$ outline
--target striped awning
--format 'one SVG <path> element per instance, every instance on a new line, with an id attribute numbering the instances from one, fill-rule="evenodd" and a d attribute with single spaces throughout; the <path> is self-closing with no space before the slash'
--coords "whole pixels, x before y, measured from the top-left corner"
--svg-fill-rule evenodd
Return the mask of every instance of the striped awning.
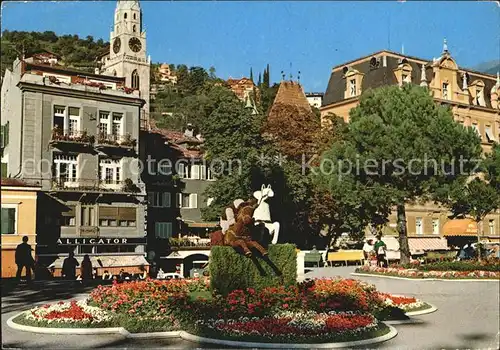
<path id="1" fill-rule="evenodd" d="M 443 227 L 443 236 L 477 236 L 477 223 L 471 219 L 453 219 L 455 220 L 450 220 L 445 223 Z"/>
<path id="2" fill-rule="evenodd" d="M 408 240 L 410 251 L 414 253 L 437 250 L 445 250 L 449 249 L 447 245 L 447 239 L 440 237 L 409 237 Z"/>

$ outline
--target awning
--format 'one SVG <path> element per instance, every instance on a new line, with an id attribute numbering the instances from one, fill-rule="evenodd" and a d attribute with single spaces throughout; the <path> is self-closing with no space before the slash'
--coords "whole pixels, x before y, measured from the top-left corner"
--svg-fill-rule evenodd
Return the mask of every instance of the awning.
<path id="1" fill-rule="evenodd" d="M 476 222 L 470 219 L 453 219 L 455 220 L 450 220 L 445 223 L 443 227 L 443 236 L 477 236 L 477 226 Z"/>
<path id="2" fill-rule="evenodd" d="M 196 255 L 200 254 L 205 255 L 208 257 L 210 254 L 210 250 L 183 250 L 179 251 L 175 251 L 171 252 L 168 256 L 164 256 L 160 258 L 163 259 L 184 259 L 189 256 L 192 255 Z"/>
<path id="3" fill-rule="evenodd" d="M 383 235 L 381 239 L 386 245 L 388 251 L 398 251 L 399 249 L 399 244 L 398 237 L 391 236 L 387 236 Z M 377 242 L 376 241 L 376 237 L 372 236 L 367 236 L 366 239 L 372 239 L 373 243 Z"/>
<path id="4" fill-rule="evenodd" d="M 194 222 L 192 223 L 188 222 L 188 227 L 197 228 L 211 228 L 215 227 L 220 223 L 216 222 Z"/>
<path id="5" fill-rule="evenodd" d="M 428 237 L 424 238 L 418 237 L 409 237 L 408 240 L 410 251 L 412 253 L 416 253 L 435 250 L 445 250 L 449 249 L 447 245 L 447 239 L 440 237 Z"/>
<path id="6" fill-rule="evenodd" d="M 89 256 L 93 267 L 101 267 L 105 268 L 114 267 L 125 267 L 142 266 L 140 265 L 148 266 L 149 264 L 143 255 L 118 255 L 114 256 Z M 62 268 L 63 262 L 66 257 L 60 257 L 52 263 L 49 267 Z M 79 263 L 80 267 L 84 256 L 74 256 Z"/>

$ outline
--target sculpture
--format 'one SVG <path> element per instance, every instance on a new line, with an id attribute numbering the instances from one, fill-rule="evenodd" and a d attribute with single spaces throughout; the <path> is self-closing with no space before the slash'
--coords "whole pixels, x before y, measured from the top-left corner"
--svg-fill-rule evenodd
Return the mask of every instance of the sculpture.
<path id="1" fill-rule="evenodd" d="M 224 245 L 228 245 L 237 248 L 241 248 L 246 256 L 250 257 L 253 255 L 249 248 L 254 248 L 260 252 L 264 257 L 268 254 L 266 249 L 265 249 L 256 241 L 252 239 L 252 229 L 255 225 L 253 215 L 257 205 L 257 200 L 248 200 L 250 201 L 240 203 L 237 207 L 235 213 L 235 222 L 229 226 L 223 237 Z"/>
<path id="2" fill-rule="evenodd" d="M 254 212 L 253 216 L 256 225 L 263 223 L 265 227 L 269 230 L 269 233 L 272 237 L 271 243 L 276 244 L 278 240 L 278 237 L 280 226 L 279 222 L 272 222 L 271 219 L 269 205 L 266 201 L 269 198 L 274 197 L 274 193 L 271 188 L 271 185 L 266 186 L 263 184 L 260 191 L 255 191 L 253 195 L 257 200 L 258 205 Z"/>

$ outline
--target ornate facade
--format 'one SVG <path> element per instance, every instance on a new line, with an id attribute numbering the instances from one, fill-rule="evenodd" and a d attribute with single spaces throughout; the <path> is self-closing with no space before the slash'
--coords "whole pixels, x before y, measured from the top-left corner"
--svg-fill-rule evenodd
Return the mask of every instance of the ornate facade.
<path id="1" fill-rule="evenodd" d="M 323 118 L 329 113 L 333 113 L 349 121 L 349 111 L 356 106 L 362 93 L 366 90 L 388 85 L 411 83 L 427 87 L 437 103 L 449 105 L 456 121 L 477 131 L 481 138 L 483 150 L 487 152 L 491 149 L 492 143 L 500 141 L 500 77 L 482 73 L 459 67 L 449 51 L 445 41 L 441 56 L 430 61 L 385 50 L 333 67 L 320 111 Z M 430 204 L 409 207 L 407 214 L 408 232 L 410 236 L 421 237 L 436 237 L 442 234 L 442 227 L 448 219 L 448 210 Z M 498 240 L 500 232 L 500 212 L 488 216 L 483 223 L 483 234 L 491 240 Z M 385 234 L 395 234 L 395 227 L 396 218 L 394 214 L 385 230 Z"/>

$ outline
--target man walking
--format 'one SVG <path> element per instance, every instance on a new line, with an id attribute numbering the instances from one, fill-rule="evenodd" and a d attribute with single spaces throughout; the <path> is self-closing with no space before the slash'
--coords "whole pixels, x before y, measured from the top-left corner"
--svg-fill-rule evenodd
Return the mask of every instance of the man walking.
<path id="1" fill-rule="evenodd" d="M 386 251 L 387 247 L 385 243 L 385 242 L 382 241 L 381 236 L 378 236 L 377 239 L 376 243 L 374 245 L 374 249 L 377 255 L 377 262 L 378 266 L 383 267 L 387 267 L 386 255 Z"/>
<path id="2" fill-rule="evenodd" d="M 32 250 L 30 245 L 27 243 L 29 239 L 26 235 L 22 239 L 23 243 L 19 244 L 16 248 L 15 257 L 15 261 L 18 267 L 16 277 L 19 282 L 24 267 L 26 270 L 26 279 L 27 283 L 31 283 L 31 271 L 34 265 L 34 261 L 31 254 Z"/>

